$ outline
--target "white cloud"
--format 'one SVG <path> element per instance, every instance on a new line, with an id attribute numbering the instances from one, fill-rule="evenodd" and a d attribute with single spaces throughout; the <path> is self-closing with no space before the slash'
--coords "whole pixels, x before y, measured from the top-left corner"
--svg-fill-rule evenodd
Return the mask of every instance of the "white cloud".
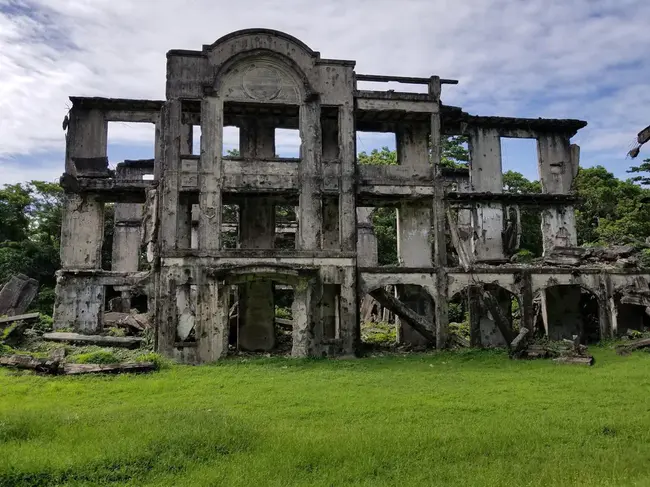
<path id="1" fill-rule="evenodd" d="M 437 75 L 461 80 L 458 86 L 444 86 L 444 102 L 463 106 L 468 111 L 488 115 L 545 116 L 586 119 L 590 124 L 577 139 L 593 160 L 630 165 L 623 157 L 633 136 L 648 123 L 650 60 L 644 47 L 650 44 L 650 2 L 643 0 L 466 0 L 459 2 L 448 0 L 368 0 L 316 2 L 308 0 L 242 0 L 238 2 L 199 0 L 180 2 L 169 0 L 101 0 L 70 2 L 55 0 L 0 0 L 0 164 L 10 166 L 9 156 L 64 150 L 61 123 L 69 105 L 68 95 L 93 95 L 140 98 L 163 98 L 165 83 L 165 52 L 171 49 L 197 49 L 236 29 L 265 26 L 293 34 L 326 57 L 357 60 L 357 72 L 419 76 Z M 116 130 L 111 135 L 113 142 L 127 144 L 150 135 L 146 130 Z"/>

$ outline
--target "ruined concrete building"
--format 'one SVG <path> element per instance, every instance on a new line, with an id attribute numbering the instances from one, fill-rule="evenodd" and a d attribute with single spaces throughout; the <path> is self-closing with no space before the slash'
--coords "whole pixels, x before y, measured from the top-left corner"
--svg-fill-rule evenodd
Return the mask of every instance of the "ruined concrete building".
<path id="1" fill-rule="evenodd" d="M 518 326 L 537 327 L 554 338 L 577 334 L 609 337 L 616 333 L 623 315 L 628 325 L 643 319 L 646 297 L 630 297 L 636 282 L 644 282 L 638 271 L 588 264 L 577 245 L 572 184 L 578 168 L 579 149 L 569 141 L 587 123 L 576 120 L 530 119 L 472 115 L 442 102 L 441 85 L 456 83 L 439 77 L 417 78 L 357 74 L 354 61 L 326 59 L 289 34 L 261 29 L 234 32 L 197 51 L 168 51 L 165 101 L 74 97 L 68 118 L 65 172 L 62 178 L 66 198 L 54 320 L 56 329 L 70 328 L 86 334 L 101 334 L 110 296 L 124 311 L 136 305 L 147 310 L 155 324 L 157 350 L 181 361 L 199 363 L 220 359 L 230 350 L 271 351 L 277 347 L 276 298 L 292 289 L 292 356 L 353 356 L 359 347 L 361 302 L 370 294 L 400 317 L 400 342 L 448 347 L 448 305 L 454 296 L 463 296 L 469 304 L 472 345 L 499 346 L 511 341 L 512 295 L 519 304 Z M 510 194 L 503 191 L 500 139 L 504 137 L 536 139 L 542 194 Z M 155 159 L 125 160 L 110 170 L 107 155 L 108 122 L 135 122 L 155 125 Z M 370 209 L 384 206 L 397 207 L 399 266 L 379 267 Z M 530 265 L 512 262 L 520 232 L 520 208 L 535 207 L 541 212 L 544 260 Z M 399 165 L 358 165 L 356 138 L 359 131 L 395 133 Z M 467 169 L 445 169 L 441 164 L 441 142 L 450 135 L 467 135 L 471 159 Z M 275 130 L 298 129 L 301 143 L 298 158 L 276 157 Z M 360 83 L 389 81 L 425 85 L 424 93 L 361 90 Z M 109 205 L 115 210 L 111 268 L 102 269 L 105 212 Z M 224 127 L 239 127 L 239 155 L 224 155 Z M 595 297 L 594 313 L 599 329 L 587 331 L 582 295 L 587 290 Z M 193 148 L 193 135 L 200 126 L 200 151 Z M 493 296 L 502 311 L 486 305 L 485 295 Z M 295 210 L 295 219 L 281 221 L 279 207 L 286 215 Z"/>

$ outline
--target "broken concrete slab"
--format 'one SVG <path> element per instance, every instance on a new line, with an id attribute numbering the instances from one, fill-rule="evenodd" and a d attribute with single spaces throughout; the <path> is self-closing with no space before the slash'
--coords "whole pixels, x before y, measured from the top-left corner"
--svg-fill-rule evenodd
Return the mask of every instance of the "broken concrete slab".
<path id="1" fill-rule="evenodd" d="M 152 372 L 156 370 L 156 365 L 152 362 L 104 364 L 73 364 L 63 363 L 57 360 L 37 358 L 27 355 L 8 355 L 4 356 L 0 356 L 0 366 L 28 370 L 53 375 L 72 375 L 95 374 L 139 373 Z"/>
<path id="2" fill-rule="evenodd" d="M 10 316 L 8 317 L 0 318 L 0 329 L 11 323 L 18 321 L 35 321 L 39 319 L 40 313 L 36 312 L 34 313 L 30 313 L 19 315 Z"/>
<path id="3" fill-rule="evenodd" d="M 38 281 L 22 274 L 13 275 L 0 291 L 0 315 L 6 315 L 10 316 L 22 314 L 26 311 L 36 295 L 38 290 Z"/>
<path id="4" fill-rule="evenodd" d="M 63 342 L 78 344 L 95 345 L 109 347 L 134 348 L 138 348 L 142 342 L 144 338 L 136 337 L 118 337 L 95 335 L 84 335 L 75 333 L 57 332 L 43 334 L 43 339 L 48 341 Z"/>
<path id="5" fill-rule="evenodd" d="M 156 371 L 156 365 L 151 362 L 141 362 L 139 363 L 98 364 L 64 364 L 59 368 L 62 369 L 62 374 L 67 375 L 100 374 L 138 373 L 144 373 Z"/>

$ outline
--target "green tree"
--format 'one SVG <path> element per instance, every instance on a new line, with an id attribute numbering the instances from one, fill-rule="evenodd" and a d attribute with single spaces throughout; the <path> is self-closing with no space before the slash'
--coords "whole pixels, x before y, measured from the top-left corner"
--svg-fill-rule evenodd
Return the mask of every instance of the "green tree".
<path id="1" fill-rule="evenodd" d="M 646 159 L 638 166 L 633 166 L 626 172 L 635 174 L 644 173 L 650 173 L 650 159 Z M 644 186 L 650 186 L 650 176 L 646 175 L 639 175 L 631 178 L 631 181 L 639 183 Z"/>
<path id="2" fill-rule="evenodd" d="M 634 182 L 639 180 L 635 178 L 625 181 L 619 180 L 602 166 L 598 166 L 590 168 L 581 168 L 575 181 L 574 186 L 577 194 L 583 201 L 576 213 L 576 221 L 579 244 L 618 244 L 644 240 L 650 233 L 650 190 L 646 189 Z"/>

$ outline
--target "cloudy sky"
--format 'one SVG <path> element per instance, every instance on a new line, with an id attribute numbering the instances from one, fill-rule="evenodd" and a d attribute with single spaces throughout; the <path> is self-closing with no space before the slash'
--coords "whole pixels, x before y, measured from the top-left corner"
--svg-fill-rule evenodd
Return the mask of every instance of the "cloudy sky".
<path id="1" fill-rule="evenodd" d="M 443 101 L 475 114 L 536 117 L 577 118 L 590 122 L 574 140 L 582 146 L 582 166 L 603 165 L 620 177 L 633 162 L 625 158 L 637 132 L 650 123 L 650 0 L 393 0 L 237 0 L 0 0 L 0 184 L 36 179 L 55 180 L 63 173 L 64 137 L 61 122 L 69 107 L 69 95 L 162 99 L 165 93 L 165 52 L 171 49 L 197 49 L 232 31 L 252 27 L 276 28 L 298 37 L 324 57 L 357 60 L 357 73 L 432 76 L 460 79 L 460 85 L 443 87 Z M 153 156 L 153 128 L 147 125 L 109 124 L 109 157 L 112 165 L 124 159 L 144 158 Z M 507 141 L 503 143 L 504 169 L 516 169 L 530 177 L 536 177 L 534 146 L 530 141 Z M 357 142 L 359 151 L 393 143 L 390 139 L 366 135 Z M 282 134 L 279 150 L 284 155 L 296 152 L 296 139 L 290 134 Z"/>

